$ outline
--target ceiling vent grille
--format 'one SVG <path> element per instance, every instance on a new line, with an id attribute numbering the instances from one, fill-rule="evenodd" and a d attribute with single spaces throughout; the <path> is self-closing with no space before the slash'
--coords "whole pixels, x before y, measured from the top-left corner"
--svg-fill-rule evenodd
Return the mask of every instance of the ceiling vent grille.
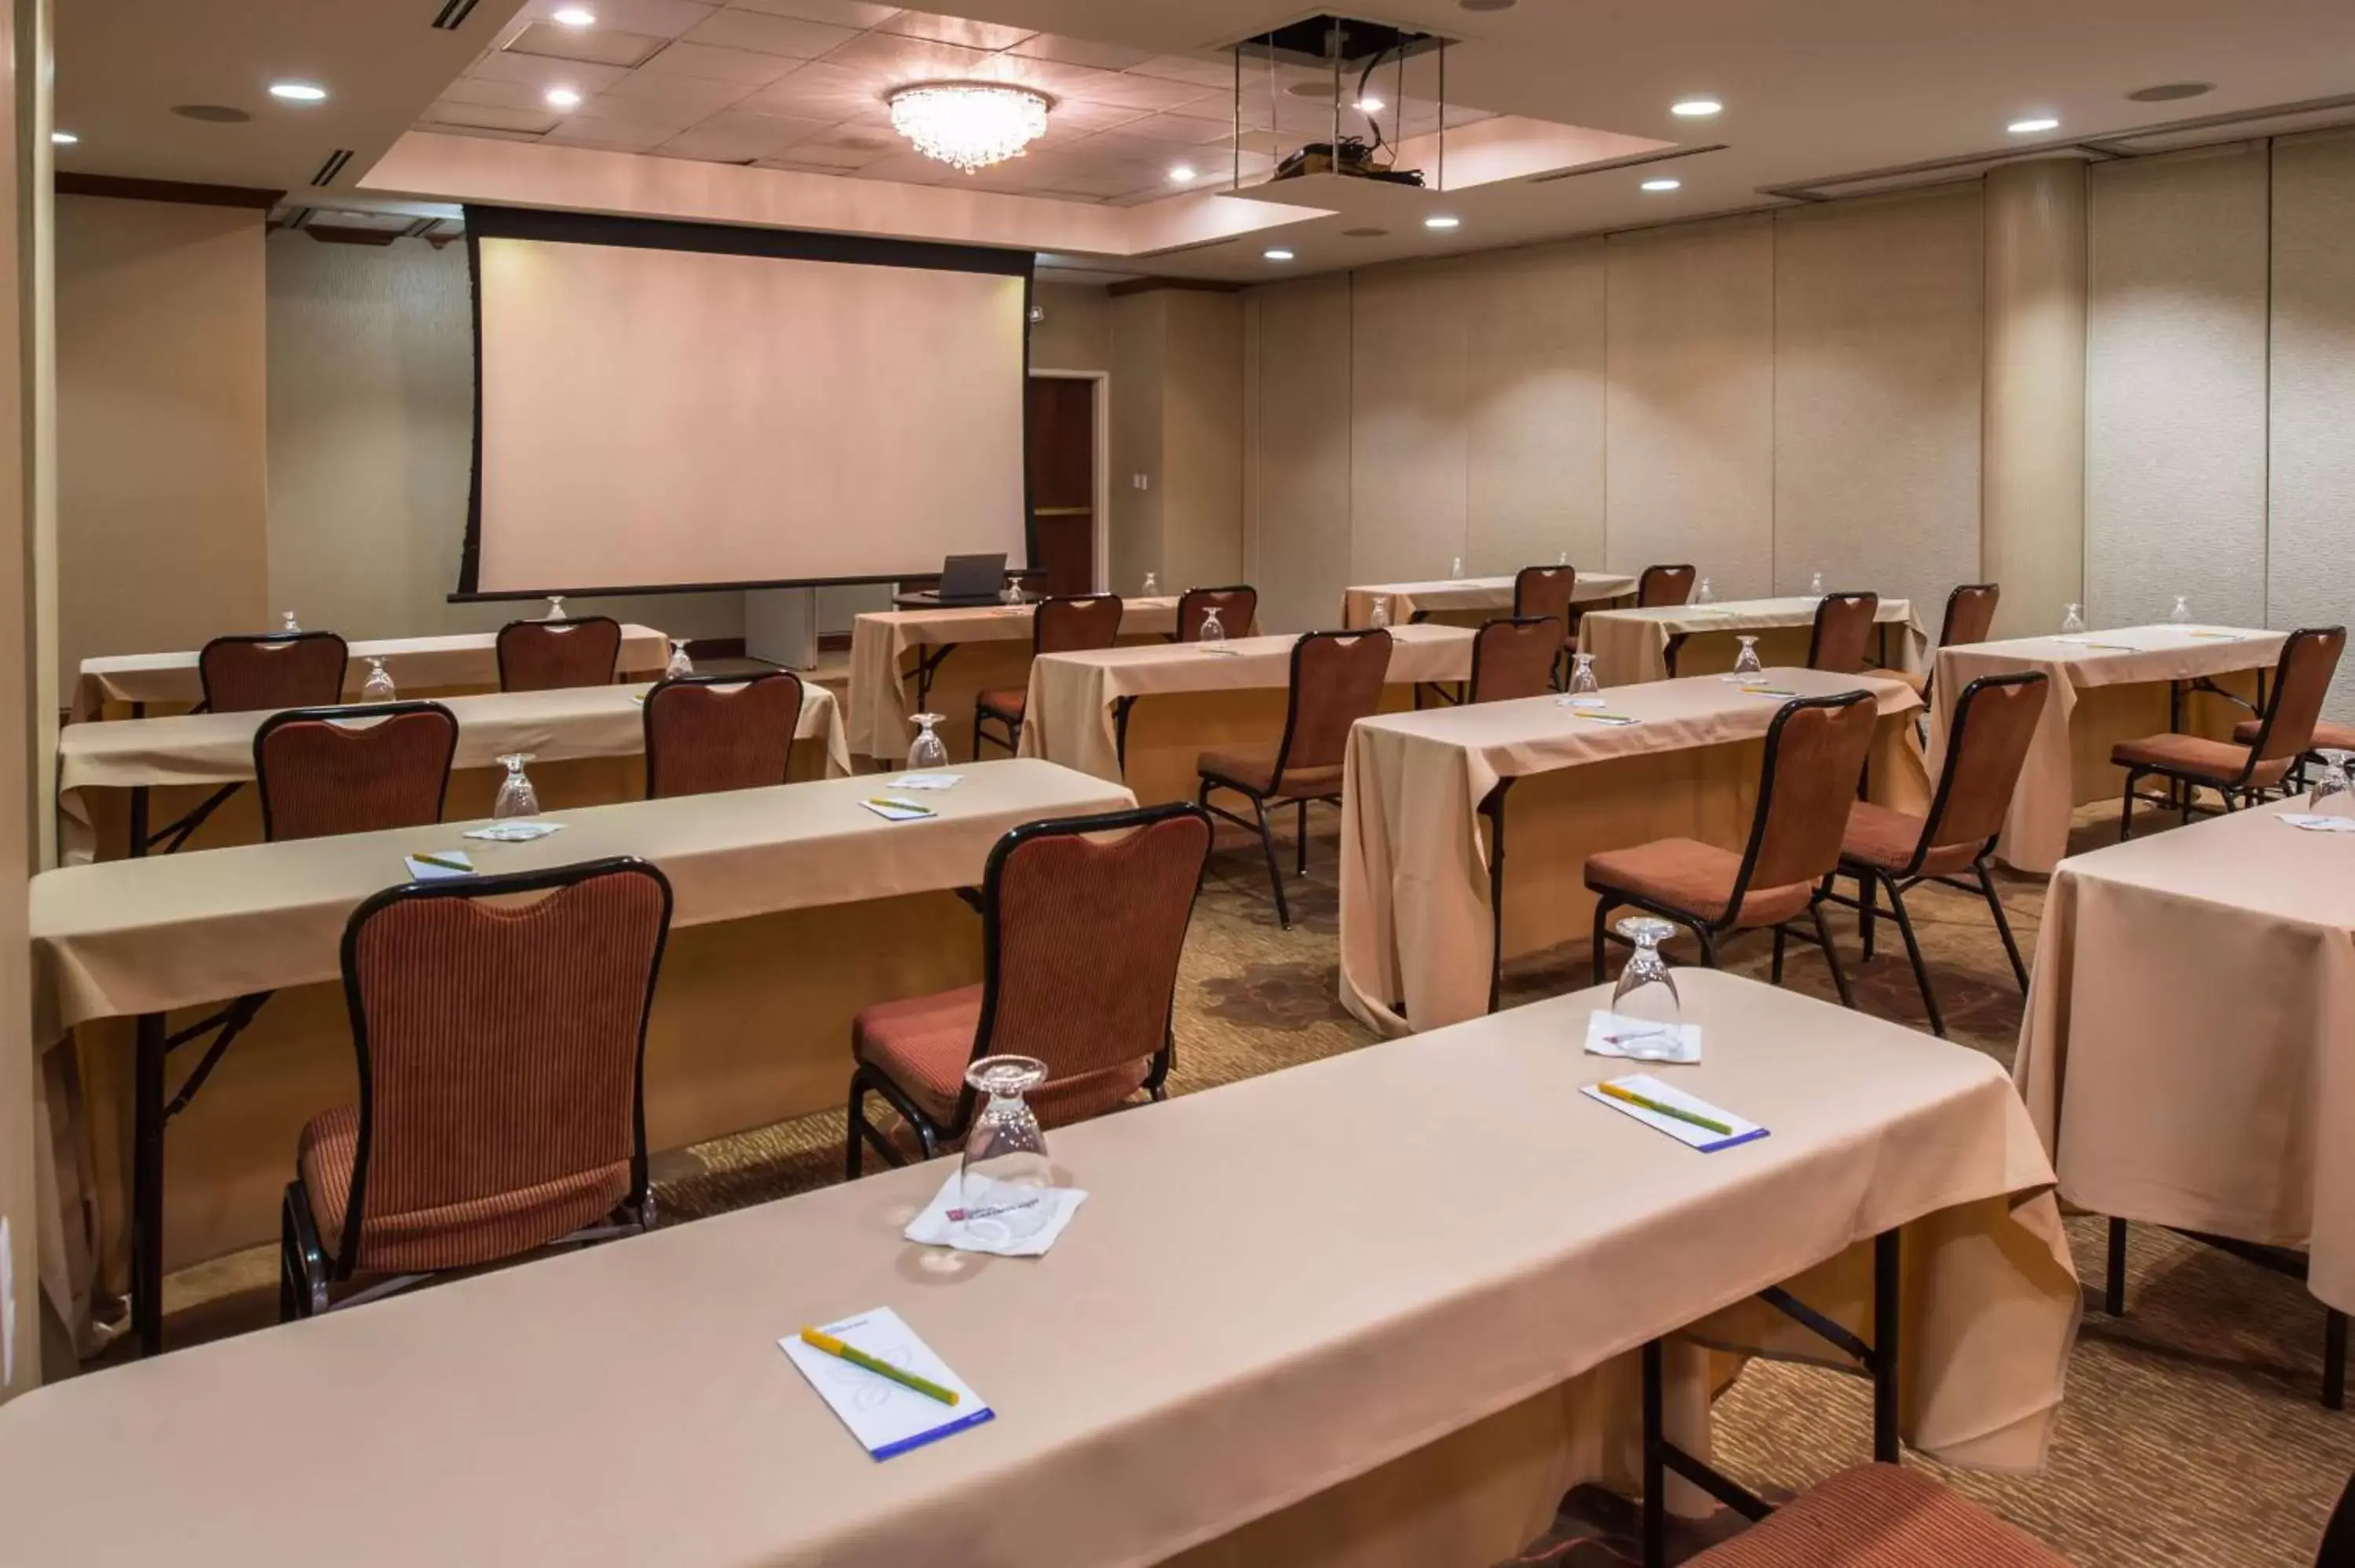
<path id="1" fill-rule="evenodd" d="M 337 149 L 329 155 L 311 179 L 310 184 L 315 187 L 327 187 L 339 176 L 355 154 L 351 149 Z"/>
<path id="2" fill-rule="evenodd" d="M 438 30 L 455 31 L 463 27 L 478 4 L 478 0 L 446 0 L 432 25 Z"/>

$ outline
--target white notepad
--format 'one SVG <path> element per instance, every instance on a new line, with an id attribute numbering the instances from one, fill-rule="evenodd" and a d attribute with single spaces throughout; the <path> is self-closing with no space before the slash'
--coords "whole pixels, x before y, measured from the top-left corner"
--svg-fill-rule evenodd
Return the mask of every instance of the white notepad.
<path id="1" fill-rule="evenodd" d="M 438 864 L 414 854 L 404 856 L 406 867 L 411 879 L 421 882 L 470 876 L 476 874 L 470 858 L 463 850 L 428 851 L 439 861 L 457 863 L 453 865 Z"/>
<path id="2" fill-rule="evenodd" d="M 1732 1129 L 1723 1133 L 1607 1096 L 1596 1086 L 1586 1086 L 1581 1092 L 1599 1104 L 1623 1113 L 1702 1152 L 1713 1152 L 1766 1137 L 1766 1128 L 1684 1092 L 1650 1075 L 1627 1075 L 1607 1081 L 1646 1099 L 1710 1118 Z"/>
<path id="3" fill-rule="evenodd" d="M 886 1459 L 994 1418 L 994 1411 L 888 1307 L 817 1327 L 849 1346 L 959 1393 L 959 1402 L 952 1406 L 804 1342 L 797 1334 L 779 1340 L 780 1347 L 874 1459 Z"/>
<path id="4" fill-rule="evenodd" d="M 877 797 L 862 800 L 860 804 L 871 812 L 890 821 L 905 821 L 927 819 L 937 815 L 932 809 L 913 800 L 894 797 Z"/>

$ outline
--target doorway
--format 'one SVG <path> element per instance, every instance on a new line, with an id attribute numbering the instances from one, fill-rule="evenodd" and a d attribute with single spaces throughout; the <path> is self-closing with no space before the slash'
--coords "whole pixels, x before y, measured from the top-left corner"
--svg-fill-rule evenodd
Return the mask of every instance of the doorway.
<path id="1" fill-rule="evenodd" d="M 1056 596 L 1095 592 L 1103 567 L 1103 374 L 1039 371 L 1028 380 L 1026 464 L 1030 500 L 1034 568 L 1044 575 L 1046 591 Z"/>

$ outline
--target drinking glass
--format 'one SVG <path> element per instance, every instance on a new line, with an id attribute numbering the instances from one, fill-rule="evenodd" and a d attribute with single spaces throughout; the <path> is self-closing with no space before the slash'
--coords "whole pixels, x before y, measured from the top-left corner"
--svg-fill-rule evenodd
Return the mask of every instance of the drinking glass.
<path id="1" fill-rule="evenodd" d="M 565 619 L 562 595 L 549 595 L 548 599 L 548 613 L 544 619 L 552 622 Z"/>
<path id="2" fill-rule="evenodd" d="M 1034 1057 L 994 1054 L 973 1062 L 965 1074 L 966 1084 L 986 1097 L 965 1139 L 960 1173 L 961 1224 L 976 1238 L 1001 1244 L 1031 1236 L 1046 1224 L 1054 1213 L 1052 1173 L 1042 1131 L 1024 1096 L 1046 1079 L 1047 1065 Z"/>
<path id="3" fill-rule="evenodd" d="M 1630 1056 L 1650 1060 L 1680 1058 L 1684 1054 L 1680 997 L 1659 946 L 1677 930 L 1668 921 L 1652 916 L 1631 916 L 1617 923 L 1616 931 L 1634 944 L 1634 952 L 1616 983 L 1610 1012 L 1628 1023 L 1610 1039 Z"/>
<path id="4" fill-rule="evenodd" d="M 1010 606 L 1019 606 L 1025 602 L 1024 591 L 1018 578 L 1008 577 L 999 595 L 1001 603 Z"/>
<path id="5" fill-rule="evenodd" d="M 397 694 L 395 683 L 385 666 L 382 657 L 368 656 L 369 673 L 365 681 L 360 694 L 363 703 L 384 703 L 395 700 Z"/>
<path id="6" fill-rule="evenodd" d="M 2310 814 L 2330 816 L 2355 816 L 2355 779 L 2350 779 L 2349 764 L 2351 754 L 2344 749 L 2327 749 L 2320 753 L 2326 764 L 2308 795 L 2307 809 Z"/>
<path id="7" fill-rule="evenodd" d="M 1157 573 L 1148 570 L 1145 575 L 1141 592 L 1143 597 L 1154 597 L 1158 595 Z"/>
<path id="8" fill-rule="evenodd" d="M 1708 605 L 1715 602 L 1715 598 L 1710 578 L 1702 576 L 1691 598 L 1691 602 L 1698 605 Z"/>
<path id="9" fill-rule="evenodd" d="M 2173 607 L 2169 615 L 2169 620 L 2171 624 L 2187 625 L 2191 622 L 2192 617 L 2188 602 L 2188 596 L 2177 595 L 2174 599 Z"/>
<path id="10" fill-rule="evenodd" d="M 1593 653 L 1579 652 L 1574 655 L 1574 665 L 1568 694 L 1573 697 L 1592 696 L 1600 694 L 1599 683 L 1593 672 Z"/>
<path id="11" fill-rule="evenodd" d="M 687 652 L 688 639 L 673 638 L 668 640 L 671 652 L 666 669 L 666 678 L 677 679 L 694 674 L 694 666 Z"/>
<path id="12" fill-rule="evenodd" d="M 945 716 L 936 714 L 919 714 L 911 716 L 911 721 L 920 727 L 909 752 L 907 767 L 910 771 L 923 771 L 945 768 L 950 760 L 948 750 L 932 727 Z"/>
<path id="13" fill-rule="evenodd" d="M 282 632 L 286 634 L 297 634 L 301 630 L 295 612 L 289 610 L 283 612 Z"/>
<path id="14" fill-rule="evenodd" d="M 2087 629 L 2082 612 L 2082 605 L 2075 602 L 2066 604 L 2061 629 L 2062 635 L 2083 634 Z"/>
<path id="15" fill-rule="evenodd" d="M 1220 644 L 1226 641 L 1227 635 L 1217 609 L 1214 605 L 1205 610 L 1199 630 L 1199 641 L 1204 644 Z"/>
<path id="16" fill-rule="evenodd" d="M 1826 597 L 1826 589 L 1822 574 L 1818 571 L 1812 574 L 1807 591 L 1808 597 L 1819 600 Z"/>
<path id="17" fill-rule="evenodd" d="M 1388 594 L 1373 596 L 1369 619 L 1369 625 L 1374 628 L 1387 628 L 1391 624 L 1391 599 Z"/>
<path id="18" fill-rule="evenodd" d="M 1756 636 L 1743 635 L 1739 637 L 1740 646 L 1730 679 L 1743 681 L 1753 679 L 1763 675 L 1763 666 L 1756 652 Z"/>
<path id="19" fill-rule="evenodd" d="M 496 759 L 506 768 L 506 775 L 500 786 L 494 805 L 494 819 L 526 818 L 538 816 L 540 809 L 535 788 L 525 771 L 525 765 L 535 758 L 532 753 L 512 753 L 501 756 Z"/>
<path id="20" fill-rule="evenodd" d="M 1452 558 L 1451 570 L 1450 574 L 1451 579 L 1462 579 L 1465 575 L 1463 558 L 1459 556 Z"/>

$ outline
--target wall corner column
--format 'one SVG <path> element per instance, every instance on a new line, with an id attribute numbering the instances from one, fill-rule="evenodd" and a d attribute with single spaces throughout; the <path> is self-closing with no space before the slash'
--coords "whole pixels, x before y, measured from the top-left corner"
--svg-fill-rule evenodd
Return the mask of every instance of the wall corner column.
<path id="1" fill-rule="evenodd" d="M 1981 569 L 1985 578 L 2003 586 L 1997 634 L 2021 635 L 2058 625 L 2065 604 L 2084 599 L 2086 343 L 2088 277 L 2086 165 L 2078 160 L 2043 159 L 1998 168 L 1986 176 L 1986 346 L 1983 418 Z"/>

